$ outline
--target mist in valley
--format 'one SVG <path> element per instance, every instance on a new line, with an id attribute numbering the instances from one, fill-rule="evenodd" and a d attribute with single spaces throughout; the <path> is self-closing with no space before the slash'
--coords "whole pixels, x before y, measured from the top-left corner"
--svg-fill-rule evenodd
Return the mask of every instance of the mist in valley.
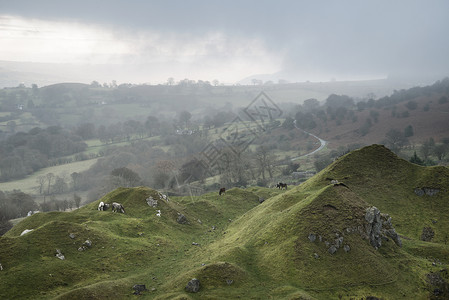
<path id="1" fill-rule="evenodd" d="M 382 144 L 403 160 L 424 167 L 449 165 L 449 40 L 445 37 L 449 28 L 449 3 L 445 1 L 249 1 L 239 2 L 169 1 L 100 1 L 73 1 L 0 1 L 0 236 L 22 220 L 38 212 L 72 211 L 96 201 L 120 187 L 150 187 L 172 197 L 199 197 L 222 189 L 277 188 L 298 186 L 350 152 L 374 144 Z"/>

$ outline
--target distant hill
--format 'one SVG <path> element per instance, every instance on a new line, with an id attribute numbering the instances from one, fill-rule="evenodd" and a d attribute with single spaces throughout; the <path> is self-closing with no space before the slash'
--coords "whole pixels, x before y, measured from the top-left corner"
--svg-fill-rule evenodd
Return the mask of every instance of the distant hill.
<path id="1" fill-rule="evenodd" d="M 346 145 L 352 143 L 372 144 L 382 142 L 389 130 L 395 129 L 403 133 L 407 126 L 412 128 L 412 135 L 407 138 L 411 144 L 419 144 L 431 137 L 437 141 L 449 137 L 449 78 L 437 83 L 432 86 L 420 87 L 398 91 L 389 96 L 366 102 L 362 102 L 363 106 L 358 103 L 355 108 L 344 109 L 340 118 L 338 111 L 327 115 L 326 119 L 321 118 L 315 113 L 313 117 L 316 126 L 309 131 L 330 142 L 331 146 Z"/>
<path id="2" fill-rule="evenodd" d="M 119 188 L 93 203 L 69 213 L 39 213 L 24 219 L 0 239 L 0 297 L 6 299 L 120 299 L 132 297 L 134 284 L 145 284 L 147 290 L 141 292 L 143 298 L 152 299 L 366 299 L 370 296 L 382 299 L 445 299 L 449 297 L 447 268 L 449 264 L 449 209 L 447 205 L 449 181 L 449 169 L 445 167 L 420 167 L 399 158 L 383 146 L 373 145 L 347 154 L 301 185 L 284 191 L 264 188 L 232 189 L 222 196 L 212 192 L 201 196 L 166 198 L 151 188 Z M 126 214 L 96 210 L 100 200 L 106 203 L 119 202 L 125 206 Z M 191 278 L 200 279 L 199 293 L 188 293 L 183 289 Z M 65 260 L 57 259 L 57 249 L 65 256 Z M 34 230 L 20 237 L 25 228 Z"/>

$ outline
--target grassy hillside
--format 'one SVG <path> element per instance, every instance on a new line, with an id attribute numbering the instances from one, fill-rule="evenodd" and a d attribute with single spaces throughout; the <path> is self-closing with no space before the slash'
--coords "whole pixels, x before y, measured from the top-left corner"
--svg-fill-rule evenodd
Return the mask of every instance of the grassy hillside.
<path id="1" fill-rule="evenodd" d="M 117 189 L 95 202 L 73 212 L 59 213 L 40 213 L 24 219 L 0 239 L 0 261 L 4 269 L 0 273 L 0 298 L 35 299 L 120 299 L 134 298 L 132 286 L 145 283 L 147 290 L 140 296 L 147 299 L 362 299 L 371 296 L 386 299 L 447 299 L 449 255 L 446 235 L 449 230 L 449 209 L 447 205 L 449 181 L 449 169 L 442 167 L 425 168 L 413 165 L 397 157 L 383 146 L 373 145 L 347 154 L 301 185 L 285 191 L 264 188 L 232 189 L 221 196 L 214 192 L 197 197 L 181 197 L 164 200 L 158 192 L 146 187 Z M 366 236 L 366 209 L 374 205 L 391 216 L 393 225 L 402 238 L 402 248 L 395 244 L 392 239 L 383 239 L 379 250 L 372 247 Z M 106 203 L 119 202 L 125 206 L 126 214 L 96 210 L 100 200 Z M 188 293 L 183 289 L 191 278 L 200 279 L 201 287 L 199 293 Z M 420 241 L 422 227 L 431 227 L 435 233 L 431 242 Z M 158 201 L 156 207 L 149 206 L 146 200 L 150 197 Z M 418 193 L 425 188 L 432 188 L 433 196 Z M 57 248 L 65 255 L 65 260 L 57 259 Z M 178 222 L 181 214 L 185 216 L 187 223 Z M 34 230 L 20 237 L 24 229 Z M 92 246 L 83 245 L 89 239 Z M 335 254 L 329 252 L 333 245 Z"/>

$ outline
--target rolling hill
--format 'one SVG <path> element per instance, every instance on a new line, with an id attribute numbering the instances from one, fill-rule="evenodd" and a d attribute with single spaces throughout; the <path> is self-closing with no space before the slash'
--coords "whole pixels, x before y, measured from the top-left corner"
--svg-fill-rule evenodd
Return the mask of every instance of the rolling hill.
<path id="1" fill-rule="evenodd" d="M 174 197 L 169 199 L 149 187 L 119 188 L 95 202 L 72 212 L 39 213 L 25 219 L 0 238 L 0 298 L 5 299 L 133 299 L 133 285 L 145 284 L 147 290 L 136 292 L 147 299 L 366 299 L 370 296 L 385 299 L 447 299 L 449 295 L 447 269 L 449 262 L 449 208 L 447 204 L 449 183 L 449 169 L 445 167 L 420 167 L 401 159 L 383 146 L 373 145 L 346 154 L 301 185 L 285 191 L 255 187 L 229 190 L 222 197 L 213 192 L 197 197 Z M 121 202 L 126 210 L 125 214 L 96 210 L 100 200 L 106 203 Z M 184 289 L 191 278 L 199 279 L 201 289 L 196 293 L 189 293 Z M 34 230 L 21 236 L 25 229 Z M 62 254 L 66 259 L 57 259 Z"/>

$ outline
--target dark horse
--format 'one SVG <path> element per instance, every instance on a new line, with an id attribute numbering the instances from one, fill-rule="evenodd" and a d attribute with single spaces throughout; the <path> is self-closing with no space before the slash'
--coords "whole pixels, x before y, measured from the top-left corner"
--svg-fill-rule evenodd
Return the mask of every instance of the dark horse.
<path id="1" fill-rule="evenodd" d="M 219 193 L 220 197 L 222 194 L 225 194 L 226 190 L 224 187 L 222 188 L 220 188 Z"/>
<path id="2" fill-rule="evenodd" d="M 284 187 L 287 191 L 287 184 L 285 183 L 281 183 L 281 182 L 277 184 L 276 187 L 280 189 L 284 189 Z"/>

